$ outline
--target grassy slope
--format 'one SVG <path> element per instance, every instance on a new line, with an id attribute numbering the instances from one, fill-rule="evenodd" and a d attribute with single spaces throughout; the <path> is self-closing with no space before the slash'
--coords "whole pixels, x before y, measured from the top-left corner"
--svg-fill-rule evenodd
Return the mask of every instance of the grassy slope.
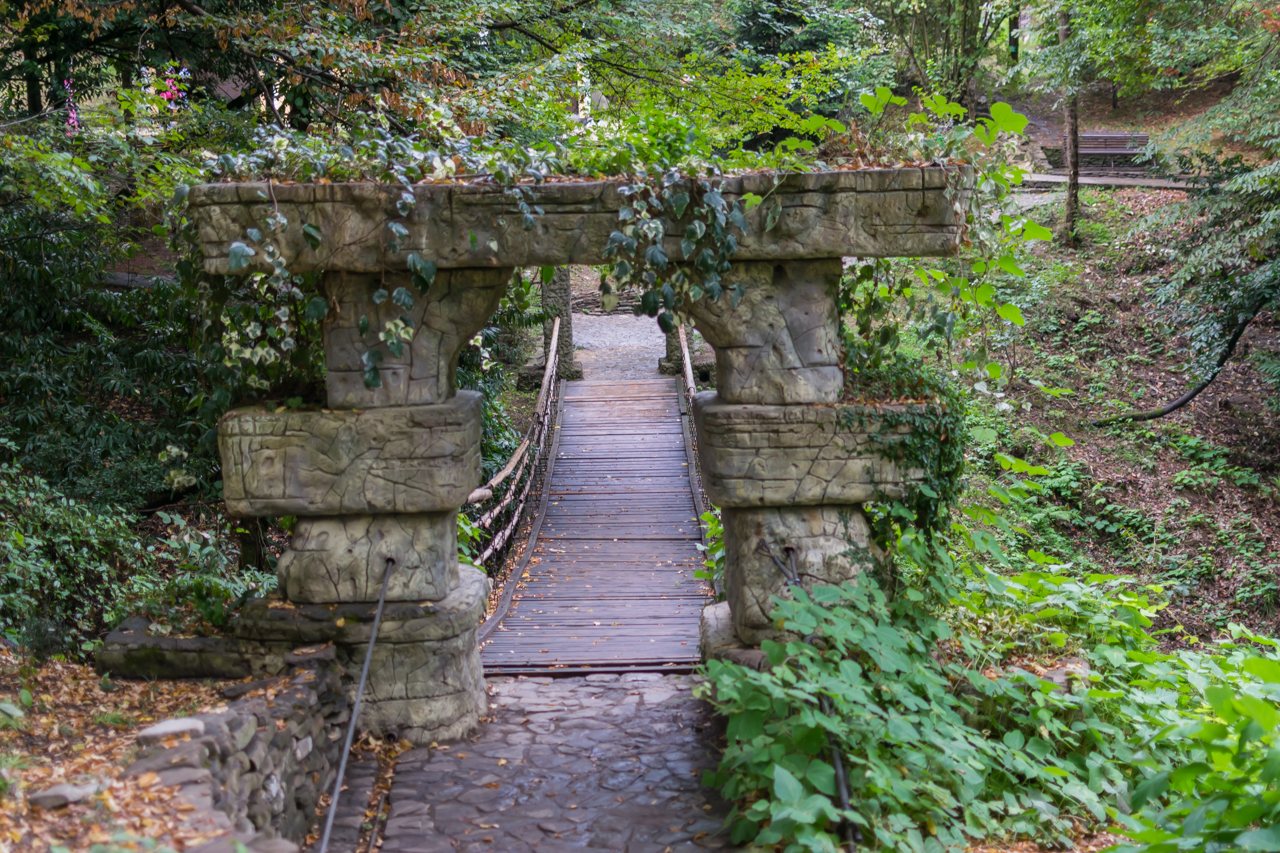
<path id="1" fill-rule="evenodd" d="M 1088 421 L 1127 408 L 1148 409 L 1178 397 L 1191 383 L 1181 371 L 1179 330 L 1166 327 L 1148 305 L 1163 267 L 1159 237 L 1128 238 L 1132 225 L 1150 210 L 1179 198 L 1177 192 L 1124 189 L 1082 192 L 1084 245 L 1075 251 L 1038 243 L 1024 282 L 1010 285 L 1010 295 L 1022 305 L 1028 324 L 1005 348 L 1002 360 L 1016 367 L 1002 399 L 974 393 L 973 424 L 997 429 L 1000 446 L 975 446 L 972 499 L 1001 471 L 990 459 L 995 448 L 1050 467 L 1045 497 L 1009 510 L 1031 534 L 1020 543 L 1074 562 L 1079 569 L 1125 574 L 1165 586 L 1172 593 L 1165 628 L 1179 624 L 1203 638 L 1219 632 L 1231 621 L 1243 622 L 1272 635 L 1280 632 L 1280 557 L 1275 546 L 1280 528 L 1280 416 L 1266 408 L 1267 390 L 1246 356 L 1259 340 L 1277 335 L 1276 318 L 1261 316 L 1227 369 L 1195 402 L 1165 419 L 1100 430 Z M 1044 225 L 1055 225 L 1061 213 L 1061 202 L 1034 208 L 1032 215 Z M 1063 432 L 1077 441 L 1075 447 L 1055 450 L 1034 435 Z M 1029 379 L 1075 392 L 1055 399 L 1029 384 Z M 1015 413 L 996 411 L 1000 402 L 1014 403 Z"/>

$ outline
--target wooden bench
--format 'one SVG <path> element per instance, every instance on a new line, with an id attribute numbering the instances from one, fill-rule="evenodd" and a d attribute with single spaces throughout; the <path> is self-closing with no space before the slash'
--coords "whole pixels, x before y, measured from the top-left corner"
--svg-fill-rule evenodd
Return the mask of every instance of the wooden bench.
<path id="1" fill-rule="evenodd" d="M 1081 133 L 1078 138 L 1079 156 L 1104 156 L 1112 158 L 1112 163 L 1116 157 L 1132 157 L 1147 146 L 1149 139 L 1148 133 Z M 1063 151 L 1065 152 L 1067 139 L 1065 133 L 1062 138 Z"/>

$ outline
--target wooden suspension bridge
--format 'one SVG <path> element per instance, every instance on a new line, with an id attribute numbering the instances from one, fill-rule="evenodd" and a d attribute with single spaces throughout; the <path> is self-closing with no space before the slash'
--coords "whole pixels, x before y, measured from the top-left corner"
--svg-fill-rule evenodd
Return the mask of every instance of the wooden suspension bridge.
<path id="1" fill-rule="evenodd" d="M 482 630 L 482 659 L 487 673 L 580 675 L 586 672 L 653 671 L 689 671 L 699 660 L 699 614 L 709 600 L 709 586 L 694 575 L 702 566 L 700 508 L 689 429 L 687 400 L 677 379 L 563 382 L 541 499 L 525 553 L 515 566 L 503 599 Z"/>

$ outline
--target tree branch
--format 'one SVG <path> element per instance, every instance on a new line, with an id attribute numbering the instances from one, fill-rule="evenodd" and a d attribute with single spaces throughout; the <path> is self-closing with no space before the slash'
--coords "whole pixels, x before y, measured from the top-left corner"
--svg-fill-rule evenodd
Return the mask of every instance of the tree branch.
<path id="1" fill-rule="evenodd" d="M 1194 399 L 1212 383 L 1233 354 L 1240 339 L 1250 322 L 1258 315 L 1259 307 L 1236 326 L 1223 352 L 1210 375 L 1180 397 L 1162 407 L 1141 412 L 1129 413 L 1092 421 L 1092 426 L 1104 426 L 1120 423 L 1138 422 L 1161 418 L 1181 408 Z"/>

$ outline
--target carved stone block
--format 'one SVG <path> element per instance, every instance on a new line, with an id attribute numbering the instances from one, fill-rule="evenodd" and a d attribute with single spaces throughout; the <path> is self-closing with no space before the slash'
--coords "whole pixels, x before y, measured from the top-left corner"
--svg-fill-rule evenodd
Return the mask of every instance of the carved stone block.
<path id="1" fill-rule="evenodd" d="M 253 599 L 243 608 L 235 629 L 237 638 L 292 648 L 333 640 L 340 647 L 367 644 L 376 610 L 374 602 L 339 602 L 327 604 L 306 604 L 273 599 Z M 386 602 L 377 643 L 431 643 L 458 636 L 479 624 L 490 587 L 488 578 L 481 572 L 468 566 L 458 566 L 458 585 L 439 601 Z"/>
<path id="2" fill-rule="evenodd" d="M 280 558 L 277 569 L 281 588 L 288 600 L 296 602 L 348 602 L 377 601 L 386 571 L 388 557 L 395 561 L 387 590 L 387 601 L 442 600 L 457 584 L 457 511 L 423 514 L 366 515 L 299 519 L 293 533 L 291 545 Z"/>
<path id="3" fill-rule="evenodd" d="M 444 512 L 461 506 L 480 479 L 481 394 L 462 391 L 444 404 L 358 410 L 278 413 L 259 408 L 236 409 L 224 415 L 219 425 L 219 447 L 223 464 L 224 492 L 230 514 L 237 516 L 330 516 L 357 514 Z"/>
<path id="4" fill-rule="evenodd" d="M 406 217 L 397 209 L 404 189 L 396 184 L 209 184 L 192 188 L 189 198 L 208 272 L 229 274 L 229 246 L 277 209 L 289 222 L 277 242 L 291 272 L 340 270 L 372 274 L 407 270 L 407 256 L 413 252 L 447 269 L 604 263 L 609 234 L 617 227 L 619 209 L 630 202 L 617 192 L 623 181 L 565 181 L 539 184 L 527 202 L 544 210 L 526 230 L 518 196 L 495 184 L 421 184 L 414 186 L 415 207 Z M 784 176 L 776 187 L 773 174 L 725 178 L 720 189 L 726 199 L 738 199 L 748 192 L 778 200 L 782 211 L 773 229 L 763 228 L 768 204 L 746 213 L 749 228 L 734 257 L 742 261 L 818 258 L 952 255 L 958 250 L 964 209 L 946 197 L 948 180 L 962 197 L 973 183 L 971 166 L 799 173 Z M 399 221 L 408 231 L 393 254 L 387 247 L 386 223 Z M 677 258 L 684 223 L 671 223 L 666 251 Z M 320 228 L 321 244 L 313 249 L 302 229 L 306 223 Z M 270 271 L 264 254 L 258 252 L 244 272 Z"/>
<path id="5" fill-rule="evenodd" d="M 406 272 L 366 275 L 332 272 L 325 274 L 324 288 L 332 303 L 323 327 L 328 403 L 332 408 L 344 408 L 443 403 L 456 393 L 454 376 L 460 352 L 498 306 L 513 271 L 508 266 L 495 269 L 439 270 L 426 295 L 419 294 L 412 284 L 412 277 Z M 412 339 L 404 344 L 400 356 L 393 354 L 379 339 L 387 324 L 404 316 L 413 323 Z M 383 357 L 378 367 L 381 383 L 376 389 L 366 387 L 363 354 L 370 350 L 379 350 Z M 407 311 L 389 296 L 402 286 L 414 298 L 413 307 Z M 362 337 L 358 328 L 362 317 L 368 320 L 368 330 Z M 381 289 L 387 296 L 375 304 L 374 295 Z"/>
<path id="6" fill-rule="evenodd" d="M 857 504 L 878 498 L 901 498 L 904 484 L 921 479 L 920 470 L 901 471 L 897 464 L 884 457 L 879 423 L 870 407 L 799 405 L 743 405 L 727 403 L 715 392 L 696 393 L 693 404 L 703 485 L 712 503 L 721 507 Z M 884 406 L 879 411 L 900 410 L 905 406 Z"/>
<path id="7" fill-rule="evenodd" d="M 725 286 L 743 285 L 744 291 L 736 305 L 728 292 L 714 302 L 705 297 L 689 307 L 695 325 L 717 354 L 717 389 L 725 402 L 786 404 L 835 402 L 840 398 L 843 385 L 835 294 L 842 271 L 840 258 L 782 263 L 738 263 L 722 277 Z"/>
<path id="8" fill-rule="evenodd" d="M 773 507 L 758 509 L 722 509 L 726 566 L 725 591 L 738 637 L 747 644 L 758 645 L 762 640 L 779 637 L 782 633 L 771 621 L 772 597 L 788 598 L 792 595 L 785 576 L 760 545 L 765 542 L 779 560 L 789 564 L 788 547 L 794 549 L 795 567 L 803 589 L 810 592 L 815 586 L 836 585 L 852 580 L 884 556 L 870 539 L 870 528 L 859 506 L 821 506 L 817 507 Z"/>

